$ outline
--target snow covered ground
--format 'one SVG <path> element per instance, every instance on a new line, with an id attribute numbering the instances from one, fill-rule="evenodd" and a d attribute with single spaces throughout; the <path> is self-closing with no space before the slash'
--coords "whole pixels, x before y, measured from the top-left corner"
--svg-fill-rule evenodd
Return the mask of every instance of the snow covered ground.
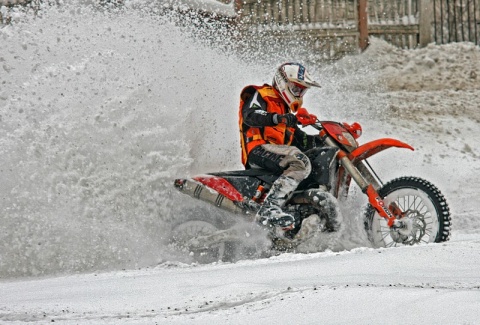
<path id="1" fill-rule="evenodd" d="M 420 50 L 401 50 L 375 39 L 364 54 L 346 57 L 333 65 L 317 62 L 308 66 L 323 88 L 306 94 L 305 107 L 325 119 L 361 122 L 364 130 L 363 141 L 385 136 L 397 138 L 417 148 L 414 152 L 392 149 L 370 161 L 385 181 L 404 174 L 423 177 L 437 185 L 445 195 L 452 211 L 453 229 L 451 242 L 439 244 L 389 249 L 372 249 L 362 232 L 362 219 L 354 202 L 348 202 L 342 211 L 348 227 L 333 250 L 206 265 L 187 264 L 167 248 L 164 239 L 172 220 L 204 205 L 172 191 L 173 178 L 211 171 L 241 168 L 238 149 L 237 110 L 238 95 L 244 84 L 270 82 L 275 66 L 285 60 L 309 61 L 309 56 L 294 55 L 297 44 L 286 44 L 284 54 L 257 48 L 248 56 L 238 57 L 220 29 L 214 42 L 199 39 L 199 31 L 175 24 L 175 17 L 155 16 L 155 7 L 138 8 L 132 10 L 103 12 L 81 5 L 65 5 L 42 12 L 39 19 L 18 16 L 14 25 L 0 28 L 0 200 L 0 323 L 129 324 L 293 323 L 298 324 L 478 324 L 480 316 L 480 204 L 479 99 L 480 91 L 480 48 L 471 44 L 432 45 Z"/>
<path id="2" fill-rule="evenodd" d="M 337 253 L 287 254 L 268 259 L 240 262 L 233 264 L 217 264 L 201 266 L 162 265 L 152 269 L 57 277 L 38 280 L 4 281 L 0 287 L 0 320 L 7 323 L 18 324 L 29 322 L 72 324 L 302 324 L 478 324 L 480 291 L 478 268 L 480 244 L 477 235 L 463 241 L 456 241 L 446 244 L 376 250 L 363 248 Z"/>

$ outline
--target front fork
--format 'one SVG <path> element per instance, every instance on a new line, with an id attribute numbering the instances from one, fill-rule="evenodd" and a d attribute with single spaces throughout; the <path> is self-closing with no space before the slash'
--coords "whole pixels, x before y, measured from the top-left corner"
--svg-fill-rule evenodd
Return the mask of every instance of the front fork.
<path id="1" fill-rule="evenodd" d="M 368 196 L 369 202 L 374 208 L 380 216 L 387 220 L 387 223 L 390 228 L 403 228 L 404 226 L 402 221 L 398 220 L 396 216 L 392 212 L 385 204 L 383 200 L 375 189 L 373 185 L 365 180 L 363 176 L 358 170 L 347 156 L 345 152 L 339 150 L 338 157 L 342 165 L 345 169 L 351 176 L 361 189 L 363 193 L 364 193 Z"/>
<path id="2" fill-rule="evenodd" d="M 399 221 L 388 207 L 386 207 L 384 201 L 370 183 L 366 189 L 362 189 L 363 192 L 366 193 L 369 199 L 369 203 L 373 206 L 380 216 L 386 219 L 389 227 L 399 228 L 403 227 L 403 223 Z"/>

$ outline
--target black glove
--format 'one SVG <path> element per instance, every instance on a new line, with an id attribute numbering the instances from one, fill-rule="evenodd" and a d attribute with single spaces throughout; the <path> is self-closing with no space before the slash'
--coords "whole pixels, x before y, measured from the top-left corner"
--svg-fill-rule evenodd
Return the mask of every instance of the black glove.
<path id="1" fill-rule="evenodd" d="M 295 115 L 291 114 L 285 114 L 281 115 L 279 114 L 275 114 L 273 117 L 273 121 L 275 124 L 284 123 L 289 127 L 293 127 L 297 126 L 298 122 L 298 121 Z"/>

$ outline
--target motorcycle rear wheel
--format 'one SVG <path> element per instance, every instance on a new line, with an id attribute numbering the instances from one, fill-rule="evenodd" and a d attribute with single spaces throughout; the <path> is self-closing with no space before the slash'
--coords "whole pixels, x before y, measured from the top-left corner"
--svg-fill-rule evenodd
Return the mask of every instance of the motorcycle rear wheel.
<path id="1" fill-rule="evenodd" d="M 184 210 L 171 225 L 170 234 L 168 240 L 168 246 L 177 254 L 179 258 L 187 262 L 192 262 L 202 264 L 207 264 L 222 261 L 230 261 L 232 253 L 232 243 L 227 241 L 213 244 L 206 248 L 200 248 L 190 245 L 191 241 L 200 236 L 208 236 L 213 234 L 220 230 L 226 229 L 232 226 L 235 222 L 232 216 L 217 210 L 213 207 L 196 207 L 196 208 Z"/>
<path id="2" fill-rule="evenodd" d="M 208 221 L 200 220 L 189 220 L 179 224 L 172 229 L 171 238 L 171 244 L 178 250 L 188 254 L 192 261 L 202 264 L 212 263 L 224 259 L 225 255 L 225 243 L 219 243 L 211 247 L 198 249 L 188 247 L 188 241 L 198 236 L 210 235 L 219 230 L 214 224 Z"/>
<path id="3" fill-rule="evenodd" d="M 370 205 L 368 206 L 365 217 L 365 226 L 368 236 L 374 247 L 391 247 L 443 242 L 449 240 L 451 229 L 451 218 L 449 208 L 445 198 L 435 185 L 425 180 L 417 177 L 402 177 L 390 181 L 378 190 L 379 195 L 383 198 L 385 205 L 390 208 L 394 207 L 400 209 L 403 219 L 409 226 L 407 230 L 395 230 L 388 227 L 386 220 L 380 216 L 376 210 Z"/>

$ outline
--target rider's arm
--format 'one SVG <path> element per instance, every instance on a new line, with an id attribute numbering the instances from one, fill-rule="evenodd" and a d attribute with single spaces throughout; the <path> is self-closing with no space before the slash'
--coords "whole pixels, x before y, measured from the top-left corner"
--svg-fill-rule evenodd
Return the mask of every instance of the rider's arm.
<path id="1" fill-rule="evenodd" d="M 276 114 L 268 113 L 267 110 L 267 104 L 262 98 L 259 93 L 255 89 L 245 101 L 242 110 L 243 122 L 247 125 L 251 127 L 259 127 L 272 126 L 276 125 L 273 121 L 273 116 Z"/>

